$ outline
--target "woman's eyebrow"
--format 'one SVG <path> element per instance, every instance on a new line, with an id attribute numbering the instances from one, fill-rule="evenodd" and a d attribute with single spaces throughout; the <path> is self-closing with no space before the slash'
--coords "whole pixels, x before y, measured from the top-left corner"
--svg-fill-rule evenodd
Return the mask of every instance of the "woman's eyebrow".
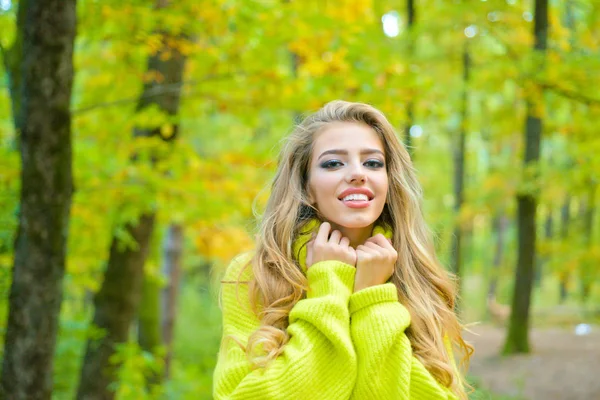
<path id="1" fill-rule="evenodd" d="M 319 159 L 326 155 L 330 154 L 343 155 L 348 155 L 348 151 L 347 150 L 339 149 L 332 149 L 330 150 L 325 151 L 317 158 Z M 360 152 L 361 155 L 378 153 L 384 156 L 384 154 L 381 150 L 377 149 L 362 149 Z"/>

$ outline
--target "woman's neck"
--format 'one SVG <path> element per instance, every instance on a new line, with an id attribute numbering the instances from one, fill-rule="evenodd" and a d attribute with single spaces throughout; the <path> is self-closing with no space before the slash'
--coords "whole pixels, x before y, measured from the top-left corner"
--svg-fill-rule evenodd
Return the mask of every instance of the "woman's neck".
<path id="1" fill-rule="evenodd" d="M 367 239 L 370 238 L 373 230 L 373 224 L 366 227 L 360 228 L 348 228 L 339 226 L 331 222 L 332 230 L 339 230 L 342 234 L 343 237 L 347 237 L 350 241 L 350 246 L 355 248 L 359 245 L 364 244 Z"/>

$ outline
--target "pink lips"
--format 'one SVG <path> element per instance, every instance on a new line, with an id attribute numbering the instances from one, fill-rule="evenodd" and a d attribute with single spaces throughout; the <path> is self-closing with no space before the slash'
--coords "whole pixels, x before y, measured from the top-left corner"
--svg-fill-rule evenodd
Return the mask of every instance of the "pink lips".
<path id="1" fill-rule="evenodd" d="M 350 208 L 365 208 L 369 206 L 370 205 L 370 201 L 358 201 L 352 200 L 354 201 L 347 201 L 343 202 L 345 206 L 349 207 Z"/>
<path id="2" fill-rule="evenodd" d="M 362 194 L 367 195 L 367 196 L 371 201 L 373 199 L 374 195 L 372 191 L 366 188 L 349 188 L 345 190 L 338 196 L 340 200 L 347 196 L 351 194 Z"/>
<path id="3" fill-rule="evenodd" d="M 369 206 L 371 201 L 374 196 L 373 192 L 366 188 L 348 188 L 342 192 L 338 199 L 344 203 L 344 205 L 350 208 L 365 208 Z M 341 199 L 351 194 L 361 194 L 366 195 L 369 199 L 368 201 L 362 200 L 356 200 L 344 201 Z"/>

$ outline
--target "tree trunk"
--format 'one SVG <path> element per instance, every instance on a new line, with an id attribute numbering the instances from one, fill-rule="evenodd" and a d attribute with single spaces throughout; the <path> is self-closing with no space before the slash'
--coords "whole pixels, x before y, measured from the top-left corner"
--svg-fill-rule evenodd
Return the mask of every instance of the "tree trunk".
<path id="1" fill-rule="evenodd" d="M 519 192 L 517 196 L 518 218 L 518 257 L 515 278 L 510 320 L 504 350 L 506 354 L 529 352 L 529 342 L 528 338 L 529 326 L 529 316 L 536 246 L 536 217 L 537 199 L 535 193 Z M 537 165 L 539 158 L 542 129 L 542 119 L 534 113 L 535 107 L 530 98 L 527 102 L 527 116 L 525 130 L 524 168 L 528 168 Z M 535 40 L 534 49 L 543 54 L 546 48 L 548 24 L 548 0 L 535 0 L 535 15 L 534 30 Z M 543 91 L 542 98 L 538 100 L 543 102 Z"/>
<path id="2" fill-rule="evenodd" d="M 502 263 L 502 258 L 504 251 L 505 233 L 509 221 L 502 211 L 499 211 L 494 218 L 493 224 L 496 232 L 496 247 L 490 275 L 490 281 L 488 289 L 488 299 L 496 299 L 499 274 L 500 267 Z"/>
<path id="3" fill-rule="evenodd" d="M 149 273 L 149 271 L 144 271 L 144 275 L 142 279 L 142 284 L 140 304 L 138 313 L 137 328 L 138 343 L 142 351 L 157 354 L 158 347 L 162 345 L 160 322 L 161 315 L 160 310 L 160 296 L 162 279 L 158 273 Z M 160 246 L 156 245 L 159 243 L 161 235 L 158 229 L 154 229 L 150 242 L 155 244 L 149 250 L 146 262 L 151 259 L 154 264 L 160 259 Z M 152 390 L 152 386 L 160 383 L 162 379 L 162 370 L 152 370 L 146 377 L 146 387 L 150 393 Z"/>
<path id="4" fill-rule="evenodd" d="M 497 287 L 504 248 L 504 238 L 506 229 L 508 225 L 509 221 L 503 211 L 498 211 L 494 217 L 493 225 L 497 234 L 496 249 L 490 275 L 490 280 L 486 302 L 487 308 L 487 315 L 492 322 L 500 326 L 504 326 L 510 313 L 509 307 L 503 304 L 497 303 L 496 299 Z"/>
<path id="5" fill-rule="evenodd" d="M 591 251 L 593 246 L 593 231 L 595 212 L 596 192 L 597 184 L 591 179 L 590 179 L 583 223 L 584 239 L 586 250 Z M 596 262 L 590 256 L 585 258 L 581 267 L 581 274 L 580 278 L 581 282 L 581 300 L 583 304 L 587 303 L 590 295 L 593 283 L 595 282 L 598 275 L 597 266 Z"/>
<path id="6" fill-rule="evenodd" d="M 13 108 L 16 113 L 16 126 L 21 129 L 21 142 L 20 149 L 22 161 L 19 225 L 15 242 L 13 275 L 9 300 L 9 308 L 0 391 L 0 398 L 19 399 L 51 399 L 53 362 L 62 294 L 62 282 L 65 268 L 66 248 L 73 186 L 72 179 L 71 116 L 70 107 L 73 77 L 73 49 L 76 32 L 76 0 L 30 0 L 20 2 L 18 36 L 22 38 L 22 50 L 16 48 L 14 54 L 22 54 L 19 67 L 22 80 L 21 100 L 13 98 Z"/>
<path id="7" fill-rule="evenodd" d="M 105 336 L 97 341 L 90 340 L 87 346 L 77 398 L 86 400 L 99 399 L 114 399 L 114 394 L 107 386 L 115 380 L 116 367 L 109 362 L 109 358 L 114 352 L 114 345 L 127 341 L 129 329 L 138 309 L 141 295 L 143 272 L 143 268 L 154 226 L 155 212 L 147 212 L 142 214 L 137 224 L 127 224 L 126 229 L 137 243 L 137 248 L 124 248 L 117 237 L 113 237 L 109 259 L 102 287 L 94 299 L 95 311 L 93 324 L 106 332 Z M 160 83 L 156 81 L 146 83 L 136 109 L 141 110 L 149 106 L 154 105 L 167 114 L 175 116 L 179 111 L 180 90 L 156 95 L 150 95 L 157 92 L 156 85 L 178 83 L 182 81 L 185 58 L 176 48 L 169 47 L 169 41 L 174 39 L 162 31 L 163 41 L 163 48 L 148 60 L 148 71 L 156 71 L 162 79 Z M 161 127 L 150 129 L 135 129 L 134 135 L 147 137 L 156 136 L 166 141 L 175 140 L 179 127 L 174 123 L 171 136 L 167 138 L 160 137 Z M 167 7 L 167 0 L 159 0 L 157 8 Z"/>
<path id="8" fill-rule="evenodd" d="M 546 217 L 544 223 L 544 238 L 549 242 L 553 239 L 554 222 L 553 215 L 551 205 L 547 209 Z M 535 273 L 534 282 L 537 287 L 541 287 L 544 267 L 548 261 L 550 257 L 549 255 L 545 255 L 543 258 L 541 257 L 538 259 L 537 266 Z"/>
<path id="9" fill-rule="evenodd" d="M 458 140 L 454 150 L 454 187 L 455 209 L 455 215 L 459 218 L 462 205 L 463 205 L 464 189 L 465 148 L 466 134 L 466 124 L 468 117 L 468 89 L 470 70 L 470 60 L 467 42 L 465 42 L 463 53 L 463 87 L 461 111 L 462 116 L 462 120 Z M 461 269 L 462 253 L 462 229 L 459 222 L 455 224 L 452 245 L 452 268 L 454 272 L 459 280 L 459 286 L 462 273 Z"/>
<path id="10" fill-rule="evenodd" d="M 156 347 L 162 345 L 160 323 L 160 299 L 158 295 L 161 289 L 160 281 L 157 278 L 145 275 L 142 284 L 142 306 L 139 313 L 138 342 L 141 348 L 149 352 L 153 352 Z"/>
<path id="11" fill-rule="evenodd" d="M 105 331 L 105 335 L 97 341 L 89 339 L 82 368 L 77 399 L 112 399 L 115 394 L 108 390 L 108 385 L 115 380 L 114 372 L 116 367 L 110 363 L 109 359 L 114 352 L 114 345 L 127 341 L 129 329 L 139 304 L 143 273 L 143 265 L 148 250 L 149 240 L 154 223 L 154 214 L 146 214 L 141 216 L 137 224 L 127 226 L 128 232 L 138 244 L 137 248 L 124 248 L 117 238 L 113 238 L 111 246 L 108 264 L 100 291 L 96 294 L 94 301 L 95 311 L 93 324 Z"/>
<path id="12" fill-rule="evenodd" d="M 179 292 L 183 246 L 183 229 L 181 225 L 177 224 L 171 224 L 169 228 L 164 244 L 163 276 L 167 279 L 168 284 L 164 287 L 162 295 L 162 318 L 161 325 L 163 341 L 166 348 L 165 367 L 165 377 L 169 377 L 173 350 L 172 347 L 177 310 L 177 300 Z"/>
<path id="13" fill-rule="evenodd" d="M 412 62 L 414 51 L 414 27 L 416 16 L 415 0 L 407 0 L 407 20 L 408 42 L 408 58 L 409 62 Z M 407 119 L 404 132 L 405 140 L 405 146 L 411 157 L 414 161 L 414 152 L 410 130 L 414 123 L 414 103 L 410 99 L 406 105 L 407 115 Z"/>
<path id="14" fill-rule="evenodd" d="M 160 278 L 157 276 L 151 276 L 148 274 L 144 274 L 143 279 L 141 301 L 138 320 L 138 342 L 142 350 L 151 353 L 155 353 L 157 348 L 162 345 L 160 325 L 160 294 L 161 289 Z M 159 384 L 161 380 L 161 376 L 159 371 L 152 371 L 151 375 L 146 377 L 148 386 Z"/>
<path id="15" fill-rule="evenodd" d="M 570 207 L 571 202 L 571 198 L 568 194 L 561 209 L 561 239 L 564 243 L 568 240 L 569 232 L 569 228 L 571 220 Z M 570 278 L 570 274 L 568 270 L 561 270 L 559 276 L 560 280 L 559 283 L 559 303 L 562 304 L 565 302 L 568 296 L 568 286 Z"/>

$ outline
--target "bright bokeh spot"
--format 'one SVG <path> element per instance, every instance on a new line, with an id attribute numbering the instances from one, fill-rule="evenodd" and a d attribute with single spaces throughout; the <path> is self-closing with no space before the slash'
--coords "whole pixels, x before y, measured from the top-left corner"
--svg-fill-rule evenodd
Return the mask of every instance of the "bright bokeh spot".
<path id="1" fill-rule="evenodd" d="M 383 15 L 382 20 L 384 34 L 389 37 L 395 37 L 399 35 L 400 31 L 400 19 L 399 14 L 395 11 L 391 11 Z"/>
<path id="2" fill-rule="evenodd" d="M 410 128 L 409 132 L 411 137 L 416 137 L 414 138 L 420 137 L 422 136 L 423 130 L 421 126 L 419 125 L 412 125 Z"/>
<path id="3" fill-rule="evenodd" d="M 465 36 L 469 38 L 472 38 L 477 35 L 478 31 L 478 30 L 477 26 L 473 25 L 471 25 L 464 29 Z"/>

